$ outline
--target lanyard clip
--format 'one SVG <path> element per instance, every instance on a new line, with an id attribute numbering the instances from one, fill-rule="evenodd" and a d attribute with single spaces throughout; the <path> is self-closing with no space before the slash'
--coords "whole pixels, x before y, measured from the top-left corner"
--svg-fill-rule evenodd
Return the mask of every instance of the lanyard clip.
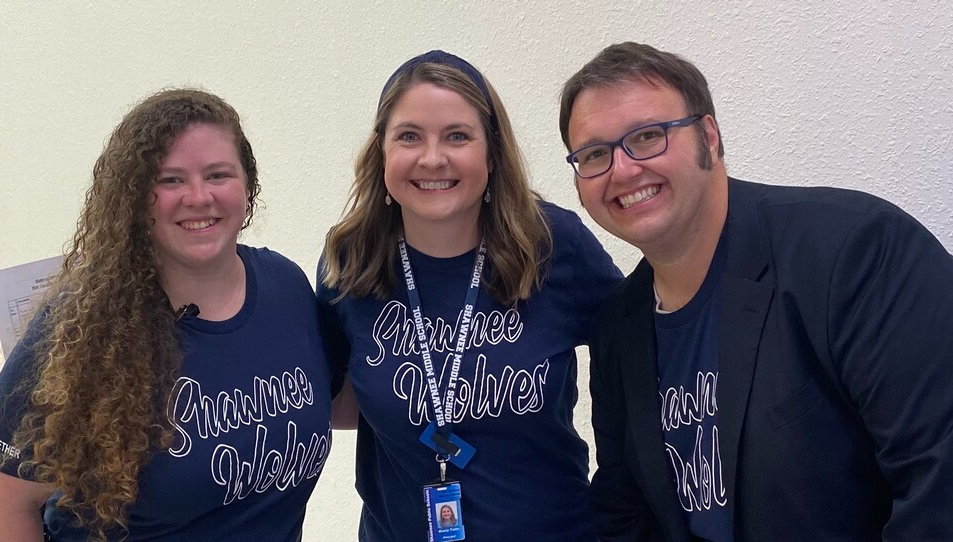
<path id="1" fill-rule="evenodd" d="M 436 460 L 439 464 L 440 478 L 441 483 L 446 481 L 446 471 L 447 469 L 446 464 L 448 457 L 446 454 L 436 454 Z"/>
<path id="2" fill-rule="evenodd" d="M 458 456 L 461 452 L 461 448 L 452 442 L 445 436 L 438 431 L 434 431 L 432 438 L 439 448 L 443 450 L 448 456 Z"/>

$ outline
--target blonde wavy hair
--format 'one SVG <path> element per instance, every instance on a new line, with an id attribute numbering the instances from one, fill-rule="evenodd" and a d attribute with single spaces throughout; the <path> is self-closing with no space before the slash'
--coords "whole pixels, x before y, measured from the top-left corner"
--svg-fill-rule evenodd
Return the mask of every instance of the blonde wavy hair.
<path id="1" fill-rule="evenodd" d="M 387 298 L 395 288 L 397 281 L 395 270 L 398 237 L 402 228 L 400 205 L 385 205 L 384 156 L 381 143 L 393 108 L 402 95 L 417 84 L 428 83 L 456 92 L 478 111 L 487 138 L 489 159 L 492 166 L 488 182 L 492 202 L 483 205 L 479 216 L 479 228 L 486 241 L 489 270 L 483 278 L 491 297 L 507 306 L 528 298 L 544 279 L 552 246 L 552 235 L 539 202 L 541 197 L 530 188 L 524 161 L 504 107 L 492 86 L 484 79 L 491 105 L 480 89 L 469 76 L 455 67 L 440 63 L 424 62 L 395 72 L 381 97 L 372 133 L 363 147 L 355 164 L 355 180 L 344 217 L 328 233 L 323 254 L 324 266 L 321 280 L 327 286 L 338 289 L 342 296 Z"/>
<path id="2" fill-rule="evenodd" d="M 250 224 L 260 189 L 255 159 L 234 109 L 218 97 L 199 90 L 178 89 L 159 92 L 136 105 L 114 130 L 93 170 L 93 180 L 60 273 L 54 278 L 44 312 L 38 319 L 42 339 L 34 346 L 34 366 L 28 410 L 15 434 L 14 445 L 33 452 L 19 467 L 21 475 L 52 486 L 63 493 L 56 505 L 72 511 L 101 540 L 113 529 L 127 529 L 127 510 L 137 497 L 139 472 L 157 449 L 170 446 L 172 433 L 165 406 L 181 364 L 173 311 L 161 284 L 155 247 L 150 235 L 153 188 L 160 164 L 174 138 L 196 123 L 216 125 L 233 134 L 247 178 L 248 204 L 244 226 Z"/>

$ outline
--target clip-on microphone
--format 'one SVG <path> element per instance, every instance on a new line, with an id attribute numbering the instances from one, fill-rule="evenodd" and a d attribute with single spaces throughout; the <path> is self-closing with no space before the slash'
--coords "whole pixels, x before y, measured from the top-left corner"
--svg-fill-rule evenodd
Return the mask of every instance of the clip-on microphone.
<path id="1" fill-rule="evenodd" d="M 195 304 L 191 303 L 186 305 L 182 305 L 175 313 L 175 322 L 179 323 L 178 322 L 185 318 L 191 318 L 199 315 L 200 311 L 199 307 Z"/>

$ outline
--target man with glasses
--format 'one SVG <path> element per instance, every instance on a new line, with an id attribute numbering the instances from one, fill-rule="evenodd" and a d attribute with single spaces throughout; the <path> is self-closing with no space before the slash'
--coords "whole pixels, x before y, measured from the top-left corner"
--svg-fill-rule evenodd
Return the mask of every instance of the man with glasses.
<path id="1" fill-rule="evenodd" d="M 591 387 L 598 468 L 591 483 L 601 540 L 691 541 L 953 540 L 953 260 L 934 236 L 899 208 L 867 194 L 839 189 L 768 186 L 728 178 L 722 142 L 707 81 L 694 65 L 675 55 L 633 42 L 609 46 L 565 83 L 561 101 L 560 126 L 583 206 L 604 229 L 641 249 L 644 259 L 604 306 L 591 334 Z"/>

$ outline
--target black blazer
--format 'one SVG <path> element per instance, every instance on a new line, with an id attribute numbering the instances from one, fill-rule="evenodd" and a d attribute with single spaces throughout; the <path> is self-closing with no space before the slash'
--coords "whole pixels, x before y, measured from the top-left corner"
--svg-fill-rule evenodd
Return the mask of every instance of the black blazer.
<path id="1" fill-rule="evenodd" d="M 730 180 L 726 228 L 717 399 L 723 474 L 737 541 L 781 541 L 953 540 L 953 260 L 933 235 L 897 207 L 867 194 L 838 189 L 777 187 Z M 591 340 L 591 388 L 598 467 L 590 486 L 601 540 L 691 541 L 663 444 L 655 348 L 653 270 L 645 259 L 618 288 L 595 320 Z"/>

